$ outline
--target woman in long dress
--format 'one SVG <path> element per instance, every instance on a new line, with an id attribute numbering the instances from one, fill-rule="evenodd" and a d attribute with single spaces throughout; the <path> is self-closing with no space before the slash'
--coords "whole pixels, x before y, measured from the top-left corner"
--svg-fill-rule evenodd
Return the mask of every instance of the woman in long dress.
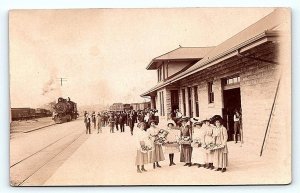
<path id="1" fill-rule="evenodd" d="M 210 145 L 208 144 L 214 143 L 213 136 L 212 137 L 213 131 L 213 127 L 211 125 L 209 120 L 204 120 L 202 125 L 203 129 L 205 132 L 204 141 L 203 146 Z M 213 152 L 210 150 L 203 150 L 206 152 L 205 161 L 205 168 L 208 169 L 213 169 Z"/>
<path id="2" fill-rule="evenodd" d="M 167 127 L 166 131 L 168 131 L 168 134 L 166 138 L 165 150 L 164 152 L 165 154 L 169 154 L 169 158 L 170 162 L 169 166 L 176 165 L 174 162 L 174 154 L 180 152 L 179 146 L 178 142 L 179 138 L 180 135 L 179 130 L 174 128 L 175 127 L 175 123 L 174 122 L 170 120 L 167 124 Z"/>
<path id="3" fill-rule="evenodd" d="M 140 173 L 143 171 L 145 172 L 147 171 L 144 167 L 144 165 L 148 163 L 148 154 L 147 150 L 146 152 L 142 150 L 143 147 L 148 146 L 150 147 L 151 145 L 149 142 L 149 138 L 148 134 L 144 130 L 146 126 L 145 123 L 140 123 L 139 125 L 139 129 L 137 130 L 135 134 L 136 140 L 136 144 L 137 152 L 135 165 L 137 166 L 137 172 Z M 141 165 L 141 169 L 140 167 Z"/>
<path id="4" fill-rule="evenodd" d="M 205 127 L 202 127 L 203 123 L 204 122 L 198 122 L 198 121 L 194 123 L 193 144 L 192 142 L 193 150 L 192 162 L 195 163 L 192 165 L 196 165 L 199 167 L 197 168 L 203 167 L 205 166 L 206 156 L 206 150 L 203 148 L 200 147 L 204 145 L 204 140 L 206 133 Z"/>
<path id="5" fill-rule="evenodd" d="M 191 144 L 181 144 L 181 151 L 180 158 L 180 162 L 184 162 L 186 164 L 183 166 L 187 166 L 191 167 L 192 165 L 191 159 L 192 155 L 192 149 Z M 182 122 L 181 120 L 182 126 L 180 128 L 181 133 L 181 137 L 190 137 L 191 140 L 192 138 L 192 129 L 187 123 L 189 119 L 187 118 L 182 118 Z"/>
<path id="6" fill-rule="evenodd" d="M 150 139 L 152 143 L 153 148 L 152 151 L 149 151 L 149 162 L 152 163 L 153 163 L 153 169 L 157 168 L 155 167 L 161 168 L 161 167 L 158 162 L 161 161 L 165 160 L 165 158 L 163 152 L 162 145 L 154 142 L 155 138 L 158 133 L 160 129 L 155 125 L 155 121 L 151 121 L 150 126 L 150 127 L 147 131 Z"/>
<path id="7" fill-rule="evenodd" d="M 228 153 L 227 142 L 228 138 L 227 129 L 222 125 L 222 121 L 221 119 L 217 119 L 215 122 L 215 126 L 216 126 L 213 130 L 213 136 L 215 140 L 215 144 L 221 146 L 221 148 L 214 150 L 213 153 L 214 155 L 213 164 L 216 168 L 215 172 L 216 171 L 220 171 L 225 172 L 228 164 Z"/>

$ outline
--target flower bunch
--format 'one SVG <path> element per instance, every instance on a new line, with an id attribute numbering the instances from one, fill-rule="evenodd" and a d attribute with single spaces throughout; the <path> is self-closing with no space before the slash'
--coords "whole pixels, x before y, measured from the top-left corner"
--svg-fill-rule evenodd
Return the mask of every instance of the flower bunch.
<path id="1" fill-rule="evenodd" d="M 224 146 L 220 144 L 210 143 L 208 144 L 203 146 L 204 149 L 209 150 L 213 150 L 218 149 L 224 147 Z"/>
<path id="2" fill-rule="evenodd" d="M 199 139 L 193 139 L 192 144 L 191 143 L 192 147 L 201 147 L 202 144 L 201 143 Z"/>
<path id="3" fill-rule="evenodd" d="M 157 144 L 163 144 L 161 145 L 165 144 L 167 139 L 166 138 L 169 133 L 168 131 L 162 129 L 156 134 L 158 135 L 155 135 L 154 143 Z"/>
<path id="4" fill-rule="evenodd" d="M 152 147 L 151 147 L 147 145 L 143 145 L 142 147 L 141 145 L 141 152 L 143 153 L 147 153 L 147 152 L 152 150 Z"/>
<path id="5" fill-rule="evenodd" d="M 192 138 L 191 140 L 190 136 L 183 136 L 179 139 L 178 143 L 181 144 L 191 144 L 192 142 Z"/>

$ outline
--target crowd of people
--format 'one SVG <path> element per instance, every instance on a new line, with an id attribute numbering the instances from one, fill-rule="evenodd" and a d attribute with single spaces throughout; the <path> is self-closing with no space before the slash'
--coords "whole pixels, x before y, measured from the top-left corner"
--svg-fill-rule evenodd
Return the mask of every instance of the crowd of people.
<path id="1" fill-rule="evenodd" d="M 168 118 L 168 122 L 159 124 L 159 118 L 157 110 L 153 109 L 144 109 L 146 110 L 134 111 L 135 110 L 116 112 L 101 112 L 97 113 L 93 112 L 91 114 L 84 112 L 84 121 L 86 128 L 86 134 L 91 134 L 91 125 L 100 133 L 102 133 L 102 127 L 109 127 L 110 133 L 115 133 L 115 131 L 125 132 L 125 125 L 129 127 L 132 136 L 136 124 L 138 126 L 135 132 L 136 148 L 136 160 L 135 164 L 137 168 L 138 173 L 146 172 L 145 165 L 149 163 L 153 165 L 153 169 L 161 168 L 160 162 L 165 160 L 165 155 L 169 156 L 169 166 L 176 165 L 174 158 L 175 154 L 180 153 L 180 162 L 184 162 L 184 166 L 190 167 L 195 166 L 217 171 L 225 172 L 228 165 L 228 151 L 227 144 L 228 136 L 227 129 L 224 127 L 222 117 L 218 115 L 208 119 L 200 121 L 194 118 L 189 118 L 184 116 L 176 109 Z M 241 116 L 237 110 L 234 116 L 234 124 L 235 136 L 240 127 Z M 165 131 L 166 133 L 163 143 L 157 143 L 157 136 Z"/>
<path id="2" fill-rule="evenodd" d="M 126 111 L 110 112 L 98 112 L 96 116 L 96 112 L 88 113 L 89 112 L 84 112 L 84 121 L 86 129 L 86 134 L 91 134 L 91 127 L 97 128 L 98 133 L 102 133 L 102 128 L 108 126 L 110 129 L 110 133 L 115 133 L 115 131 L 125 132 L 125 125 L 129 126 L 131 134 L 132 136 L 133 134 L 134 127 L 136 123 L 143 122 L 146 124 L 146 128 L 150 128 L 150 122 L 155 121 L 156 126 L 159 122 L 159 120 L 158 111 L 154 109 L 146 109 L 144 110 L 137 110 L 139 111 L 131 110 Z"/>
<path id="3" fill-rule="evenodd" d="M 146 172 L 145 165 L 150 163 L 153 164 L 153 169 L 160 168 L 159 162 L 165 160 L 164 154 L 169 155 L 169 166 L 176 165 L 174 162 L 174 157 L 176 153 L 180 153 L 180 162 L 185 162 L 184 166 L 190 167 L 195 166 L 199 168 L 201 167 L 212 170 L 217 171 L 225 172 L 228 165 L 228 157 L 227 138 L 228 140 L 227 129 L 222 124 L 222 120 L 221 116 L 215 116 L 208 120 L 199 121 L 193 118 L 191 119 L 187 117 L 181 117 L 179 121 L 178 119 L 168 121 L 165 127 L 160 126 L 160 128 L 153 122 L 150 123 L 150 128 L 147 129 L 147 125 L 143 122 L 138 124 L 138 130 L 136 133 L 136 145 L 137 151 L 135 164 L 137 168 L 138 173 Z M 157 135 L 163 131 L 167 131 L 164 143 L 156 143 Z"/>

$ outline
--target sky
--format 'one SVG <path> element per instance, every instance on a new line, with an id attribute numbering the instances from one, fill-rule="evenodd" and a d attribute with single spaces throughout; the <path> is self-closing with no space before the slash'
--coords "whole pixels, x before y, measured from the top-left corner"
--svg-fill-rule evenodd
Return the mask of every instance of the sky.
<path id="1" fill-rule="evenodd" d="M 183 47 L 195 47 L 216 46 L 273 11 L 273 8 L 177 8 L 175 9 L 89 9 L 33 10 L 14 10 L 9 12 L 9 53 L 10 75 L 10 89 L 11 107 L 38 107 L 55 100 L 59 97 L 69 97 L 79 105 L 110 104 L 117 102 L 129 103 L 146 101 L 139 96 L 157 83 L 157 73 L 153 70 L 146 70 L 146 66 L 150 63 L 151 59 L 177 48 L 181 45 Z M 59 78 L 67 78 L 61 86 Z"/>

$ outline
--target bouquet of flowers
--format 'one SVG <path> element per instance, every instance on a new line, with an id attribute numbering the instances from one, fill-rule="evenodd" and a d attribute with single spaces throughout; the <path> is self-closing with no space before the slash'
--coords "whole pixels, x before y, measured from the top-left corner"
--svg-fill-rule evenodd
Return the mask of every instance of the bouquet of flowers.
<path id="1" fill-rule="evenodd" d="M 201 147 L 202 144 L 201 143 L 199 139 L 193 139 L 191 146 L 194 147 L 199 148 L 197 147 Z"/>
<path id="2" fill-rule="evenodd" d="M 147 152 L 152 150 L 152 147 L 144 142 L 145 141 L 141 141 L 140 143 L 141 147 L 141 152 L 143 153 L 147 153 Z"/>
<path id="3" fill-rule="evenodd" d="M 224 147 L 224 146 L 220 144 L 210 143 L 208 144 L 203 146 L 204 149 L 209 150 L 213 150 L 218 149 Z"/>
<path id="4" fill-rule="evenodd" d="M 169 133 L 168 131 L 162 129 L 156 134 L 158 135 L 155 135 L 154 143 L 157 144 L 165 145 L 163 144 L 165 144 L 167 139 L 166 138 Z"/>
<path id="5" fill-rule="evenodd" d="M 178 144 L 191 144 L 192 143 L 192 139 L 188 136 L 184 136 L 180 138 L 178 142 L 180 143 Z"/>

